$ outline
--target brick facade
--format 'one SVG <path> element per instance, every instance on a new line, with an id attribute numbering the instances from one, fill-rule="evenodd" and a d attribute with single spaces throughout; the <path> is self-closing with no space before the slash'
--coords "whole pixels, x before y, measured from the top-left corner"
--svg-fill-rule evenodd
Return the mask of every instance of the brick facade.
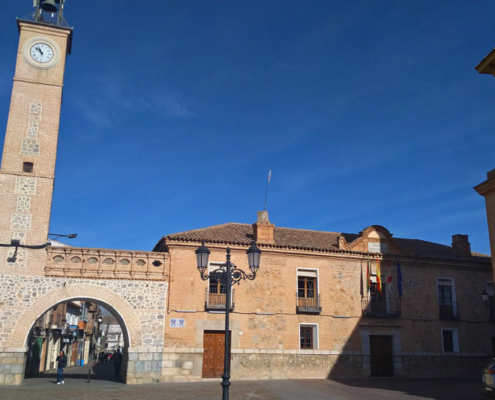
<path id="1" fill-rule="evenodd" d="M 254 281 L 244 281 L 234 287 L 234 306 L 230 318 L 232 357 L 231 376 L 235 379 L 250 379 L 349 376 L 370 376 L 370 336 L 390 336 L 393 343 L 393 376 L 477 376 L 480 366 L 492 355 L 491 338 L 495 336 L 495 327 L 489 320 L 489 312 L 479 294 L 492 278 L 489 258 L 474 256 L 460 257 L 450 247 L 451 258 L 418 257 L 412 243 L 393 239 L 383 227 L 369 227 L 348 242 L 343 235 L 334 241 L 344 249 L 337 251 L 292 249 L 287 244 L 281 248 L 268 244 L 258 244 L 263 252 L 259 274 Z M 217 242 L 224 240 L 218 230 L 239 231 L 243 226 L 226 226 L 212 228 L 214 235 L 206 229 L 166 237 L 155 249 L 166 248 L 171 262 L 168 312 L 166 324 L 165 348 L 177 363 L 164 364 L 164 380 L 201 380 L 204 346 L 204 331 L 223 331 L 224 314 L 206 310 L 205 305 L 208 283 L 201 280 L 196 267 L 195 251 L 201 241 L 194 242 L 195 235 L 202 235 L 210 250 L 210 263 L 224 263 L 227 243 L 208 243 L 208 239 Z M 363 308 L 367 304 L 366 273 L 368 254 L 363 251 L 370 243 L 377 243 L 395 254 L 375 254 L 371 262 L 371 274 L 376 275 L 376 255 L 381 263 L 382 279 L 386 282 L 389 259 L 391 266 L 392 285 L 390 297 L 400 301 L 400 314 L 364 315 Z M 298 312 L 296 299 L 298 275 L 302 271 L 315 271 L 321 311 L 316 313 Z M 455 315 L 439 316 L 438 279 L 446 279 L 452 283 L 455 294 Z M 305 325 L 317 328 L 317 345 L 312 350 L 300 349 L 300 327 Z M 233 263 L 247 272 L 246 245 L 242 246 L 232 241 L 231 248 Z M 451 352 L 444 352 L 442 330 L 455 331 L 459 349 Z M 400 260 L 402 276 L 402 298 L 397 295 L 397 259 Z M 185 320 L 183 328 L 170 329 L 171 318 Z M 237 243 L 241 241 L 244 234 L 240 234 Z M 187 361 L 188 371 L 182 367 Z"/>
<path id="2" fill-rule="evenodd" d="M 168 284 L 166 280 L 166 254 L 100 249 L 82 249 L 50 247 L 45 250 L 1 246 L 0 254 L 0 384 L 20 384 L 24 374 L 28 337 L 35 321 L 46 311 L 60 302 L 71 300 L 87 300 L 111 310 L 121 324 L 125 334 L 125 353 L 123 379 L 131 383 L 156 381 L 160 375 L 163 344 L 166 298 Z M 19 20 L 20 40 L 0 174 L 0 244 L 10 244 L 12 239 L 19 240 L 21 245 L 42 245 L 47 243 L 50 218 L 63 83 L 66 56 L 71 46 L 72 29 Z M 52 62 L 43 65 L 30 60 L 29 49 L 38 41 L 47 42 L 55 54 Z M 154 363 L 148 363 L 150 356 Z"/>
<path id="3" fill-rule="evenodd" d="M 495 281 L 495 169 L 487 173 L 487 179 L 483 182 L 475 187 L 476 191 L 485 198 L 489 236 L 490 242 L 490 247 L 492 255 L 492 265 Z"/>
<path id="4" fill-rule="evenodd" d="M 384 341 L 392 376 L 477 376 L 484 361 L 492 356 L 491 339 L 495 337 L 495 326 L 489 320 L 490 314 L 479 296 L 488 281 L 493 281 L 489 257 L 471 253 L 465 236 L 457 235 L 454 248 L 411 239 L 396 239 L 383 227 L 371 226 L 356 234 L 308 231 L 277 227 L 269 221 L 267 212 L 260 212 L 255 224 L 228 224 L 165 236 L 151 252 L 132 252 L 120 250 L 75 248 L 19 249 L 15 261 L 13 247 L 0 247 L 0 384 L 21 384 L 24 373 L 28 336 L 36 320 L 51 307 L 68 300 L 86 300 L 109 309 L 121 324 L 125 339 L 122 379 L 131 384 L 202 379 L 206 353 L 205 335 L 223 331 L 225 316 L 217 304 L 210 304 L 211 298 L 221 299 L 220 285 L 213 291 L 197 272 L 195 251 L 203 239 L 211 250 L 210 263 L 213 269 L 225 262 L 226 248 L 231 247 L 233 264 L 248 272 L 246 250 L 254 237 L 263 253 L 260 270 L 256 279 L 235 285 L 230 325 L 232 364 L 231 372 L 233 379 L 253 379 L 373 375 L 382 357 L 376 350 L 375 337 Z M 71 41 L 71 30 L 20 21 L 20 42 L 0 175 L 0 244 L 9 244 L 14 238 L 24 245 L 41 245 L 47 242 L 52 197 L 65 60 Z M 26 55 L 26 49 L 39 38 L 50 43 L 57 55 L 49 68 L 34 65 Z M 393 287 L 384 286 L 385 294 L 373 300 L 367 289 L 368 253 L 372 255 L 370 274 L 376 289 L 378 261 L 382 267 L 381 279 L 387 281 L 389 260 Z M 398 259 L 402 268 L 402 298 L 398 296 Z M 494 198 L 487 196 L 487 208 Z"/>

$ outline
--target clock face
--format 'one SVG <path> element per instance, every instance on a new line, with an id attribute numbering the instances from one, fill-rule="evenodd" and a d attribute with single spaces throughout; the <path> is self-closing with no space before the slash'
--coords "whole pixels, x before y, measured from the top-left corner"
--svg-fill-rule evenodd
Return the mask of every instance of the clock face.
<path id="1" fill-rule="evenodd" d="M 32 45 L 32 46 L 30 50 L 31 57 L 36 61 L 42 63 L 46 63 L 52 60 L 54 54 L 53 50 L 48 44 L 39 42 Z"/>

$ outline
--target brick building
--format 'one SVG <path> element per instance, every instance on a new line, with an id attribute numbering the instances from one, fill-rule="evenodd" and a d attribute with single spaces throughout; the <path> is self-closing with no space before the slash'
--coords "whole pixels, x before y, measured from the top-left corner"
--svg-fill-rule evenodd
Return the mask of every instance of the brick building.
<path id="1" fill-rule="evenodd" d="M 484 197 L 486 206 L 488 227 L 490 240 L 490 247 L 492 255 L 492 264 L 494 276 L 495 278 L 495 169 L 494 169 L 487 173 L 486 180 L 478 185 L 474 188 L 478 193 Z M 481 74 L 490 74 L 495 77 L 495 47 L 481 60 L 475 68 Z"/>
<path id="2" fill-rule="evenodd" d="M 123 367 L 123 377 L 154 379 L 160 374 L 164 331 L 164 314 L 167 286 L 165 282 L 165 255 L 148 252 L 136 252 L 102 249 L 81 249 L 62 246 L 49 246 L 48 239 L 62 98 L 66 60 L 71 51 L 73 30 L 63 17 L 63 0 L 47 4 L 36 0 L 32 15 L 17 20 L 19 41 L 9 114 L 0 169 L 0 384 L 20 384 L 33 363 L 26 363 L 30 351 L 29 338 L 37 321 L 48 311 L 64 303 L 73 304 L 87 302 L 103 307 L 112 312 L 122 327 L 127 358 L 148 359 L 150 353 L 154 363 L 136 371 Z M 71 349 L 76 361 L 89 356 L 79 340 L 79 347 Z M 80 332 L 88 329 L 87 322 L 83 321 L 79 330 L 79 322 L 73 330 Z M 57 340 L 53 348 L 66 346 L 61 340 Z"/>
<path id="3" fill-rule="evenodd" d="M 452 247 L 419 240 L 394 238 L 386 228 L 379 226 L 368 227 L 358 234 L 311 231 L 276 227 L 268 221 L 266 212 L 260 212 L 258 221 L 254 225 L 233 223 L 168 235 L 160 239 L 154 250 L 168 252 L 170 280 L 164 350 L 163 378 L 171 380 L 221 376 L 223 364 L 222 335 L 224 320 L 225 295 L 221 295 L 222 289 L 216 281 L 202 281 L 196 268 L 195 250 L 203 240 L 210 250 L 210 271 L 225 261 L 226 247 L 232 248 L 232 262 L 242 269 L 248 271 L 245 253 L 252 239 L 256 239 L 262 253 L 260 272 L 255 280 L 242 282 L 234 288 L 230 326 L 232 362 L 231 373 L 234 379 L 292 378 L 303 377 L 354 376 L 458 376 L 477 375 L 480 367 L 494 352 L 495 328 L 480 295 L 485 288 L 493 295 L 493 284 L 489 257 L 471 252 L 467 236 L 454 234 Z M 382 295 L 378 291 L 377 270 L 378 262 L 381 266 Z M 398 262 L 400 262 L 402 297 L 399 293 Z M 370 265 L 370 289 L 367 283 L 368 257 Z"/>
<path id="4" fill-rule="evenodd" d="M 489 257 L 472 253 L 466 236 L 454 234 L 452 247 L 411 239 L 395 239 L 385 227 L 371 226 L 356 234 L 321 232 L 275 227 L 263 211 L 254 225 L 231 223 L 162 237 L 152 252 L 49 246 L 48 240 L 65 61 L 72 48 L 72 30 L 62 17 L 60 8 L 45 19 L 39 1 L 31 19 L 18 21 L 20 38 L 0 175 L 0 384 L 20 384 L 26 371 L 29 338 L 41 316 L 65 303 L 76 304 L 89 303 L 109 310 L 122 328 L 124 358 L 120 376 L 128 383 L 196 380 L 221 374 L 223 315 L 221 308 L 226 301 L 221 284 L 202 281 L 196 268 L 195 251 L 203 239 L 211 250 L 210 265 L 212 269 L 225 261 L 226 247 L 232 248 L 232 260 L 240 269 L 247 270 L 245 251 L 254 238 L 263 252 L 260 271 L 255 280 L 243 282 L 234 288 L 230 331 L 233 379 L 346 376 L 457 376 L 478 375 L 480 365 L 493 354 L 495 327 L 479 294 L 484 290 L 494 294 Z M 399 293 L 398 261 L 401 267 L 402 297 Z M 380 295 L 379 276 L 384 284 Z M 53 348 L 64 345 L 58 341 Z M 378 262 L 382 268 L 377 275 Z"/>

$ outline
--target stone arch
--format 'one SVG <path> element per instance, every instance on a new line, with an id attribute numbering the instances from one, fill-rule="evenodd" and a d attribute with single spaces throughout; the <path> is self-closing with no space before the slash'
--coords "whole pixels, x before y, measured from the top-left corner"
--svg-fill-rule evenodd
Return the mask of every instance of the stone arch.
<path id="1" fill-rule="evenodd" d="M 87 300 L 100 305 L 108 309 L 114 315 L 121 326 L 124 336 L 125 347 L 136 347 L 142 345 L 142 334 L 140 321 L 133 307 L 119 295 L 113 291 L 101 286 L 88 284 L 70 284 L 63 287 L 56 288 L 34 302 L 29 307 L 18 320 L 10 339 L 10 345 L 13 347 L 22 347 L 26 346 L 30 331 L 37 319 L 52 307 L 60 303 L 73 300 Z"/>

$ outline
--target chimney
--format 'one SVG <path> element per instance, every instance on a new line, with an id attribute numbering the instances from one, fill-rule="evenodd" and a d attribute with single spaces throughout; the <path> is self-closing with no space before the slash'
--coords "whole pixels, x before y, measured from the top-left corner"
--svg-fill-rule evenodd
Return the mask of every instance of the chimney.
<path id="1" fill-rule="evenodd" d="M 271 224 L 268 217 L 268 212 L 265 210 L 257 212 L 257 222 L 253 224 L 253 230 L 254 240 L 260 243 L 274 244 L 274 224 Z"/>
<path id="2" fill-rule="evenodd" d="M 468 235 L 465 235 L 457 234 L 452 236 L 452 247 L 454 254 L 461 255 L 471 255 L 471 249 L 470 244 L 468 240 Z"/>

